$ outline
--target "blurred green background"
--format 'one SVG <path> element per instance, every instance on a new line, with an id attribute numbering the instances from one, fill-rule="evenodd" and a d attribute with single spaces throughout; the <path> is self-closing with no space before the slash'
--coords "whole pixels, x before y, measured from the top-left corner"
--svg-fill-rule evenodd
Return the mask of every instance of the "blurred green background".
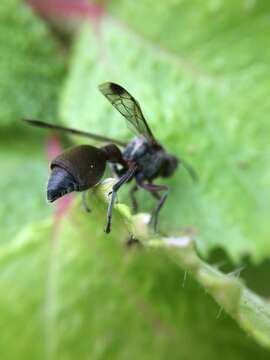
<path id="1" fill-rule="evenodd" d="M 270 5 L 265 1 L 178 0 L 158 1 L 107 0 L 94 3 L 86 0 L 2 0 L 0 7 L 0 193 L 0 359 L 184 359 L 269 359 L 270 337 L 269 275 L 270 239 L 269 223 L 270 203 L 270 100 L 269 96 L 270 34 Z M 131 219 L 129 213 L 128 185 L 119 195 L 119 203 L 114 213 L 112 234 L 106 236 L 103 231 L 106 213 L 105 189 L 101 186 L 90 195 L 92 214 L 83 213 L 79 195 L 69 197 L 53 206 L 46 203 L 45 194 L 50 158 L 63 148 L 79 142 L 78 138 L 59 137 L 49 132 L 28 127 L 20 119 L 24 117 L 37 118 L 125 140 L 131 139 L 132 135 L 121 117 L 98 91 L 97 86 L 104 81 L 114 81 L 124 86 L 138 99 L 152 131 L 169 151 L 186 159 L 198 172 L 200 181 L 195 185 L 181 168 L 173 178 L 166 180 L 171 192 L 160 218 L 160 230 L 168 237 L 178 238 L 177 246 L 168 246 L 168 239 L 144 237 L 146 246 L 128 249 L 125 244 L 131 226 L 138 236 L 144 227 L 141 218 Z M 154 202 L 142 191 L 139 196 L 140 211 L 149 212 Z M 193 243 L 186 246 L 178 245 L 190 229 L 195 234 Z"/>

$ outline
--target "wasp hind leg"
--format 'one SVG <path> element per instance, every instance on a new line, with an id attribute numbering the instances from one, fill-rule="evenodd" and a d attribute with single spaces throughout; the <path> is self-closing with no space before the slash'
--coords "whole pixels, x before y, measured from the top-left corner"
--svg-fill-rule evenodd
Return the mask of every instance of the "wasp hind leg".
<path id="1" fill-rule="evenodd" d="M 116 200 L 117 191 L 121 188 L 120 187 L 130 180 L 134 175 L 137 169 L 136 165 L 132 167 L 130 167 L 126 172 L 113 187 L 112 189 L 110 202 L 109 203 L 107 214 L 107 223 L 105 228 L 105 232 L 108 233 L 110 233 L 111 226 L 112 212 L 115 200 Z"/>
<path id="2" fill-rule="evenodd" d="M 89 213 L 91 212 L 91 210 L 88 205 L 87 202 L 87 191 L 83 191 L 82 196 L 82 205 L 85 211 Z"/>
<path id="3" fill-rule="evenodd" d="M 169 188 L 165 185 L 157 185 L 150 183 L 137 182 L 138 186 L 143 189 L 149 192 L 154 197 L 158 200 L 158 204 L 157 205 L 153 210 L 151 215 L 150 224 L 153 228 L 154 232 L 156 233 L 158 221 L 158 218 L 160 211 L 164 204 L 168 196 L 169 192 Z M 163 192 L 164 192 L 162 196 L 158 193 Z"/>
<path id="4" fill-rule="evenodd" d="M 158 221 L 158 218 L 160 211 L 164 204 L 168 196 L 169 192 L 167 187 L 166 187 L 167 189 L 161 197 L 160 197 L 158 205 L 154 209 L 152 212 L 150 223 L 151 224 L 153 224 L 153 228 L 155 233 L 156 233 Z"/>
<path id="5" fill-rule="evenodd" d="M 130 190 L 129 193 L 132 205 L 132 206 L 134 213 L 137 213 L 138 209 L 138 204 L 137 200 L 135 196 L 135 194 L 138 190 L 138 187 L 136 183 Z"/>

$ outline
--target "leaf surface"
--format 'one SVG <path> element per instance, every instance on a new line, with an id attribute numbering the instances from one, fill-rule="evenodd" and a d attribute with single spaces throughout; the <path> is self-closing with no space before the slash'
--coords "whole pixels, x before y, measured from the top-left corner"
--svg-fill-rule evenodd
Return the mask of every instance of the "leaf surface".
<path id="1" fill-rule="evenodd" d="M 97 359 L 103 358 L 122 359 L 128 358 L 161 359 L 168 356 L 173 359 L 181 357 L 188 359 L 201 358 L 240 359 L 267 358 L 268 352 L 254 343 L 253 339 L 246 336 L 220 306 L 236 318 L 240 325 L 261 344 L 269 347 L 269 305 L 251 293 L 237 280 L 231 276 L 226 276 L 200 261 L 190 243 L 172 246 L 172 239 L 147 241 L 148 246 L 128 248 L 125 244 L 132 227 L 127 209 L 119 204 L 114 212 L 112 234 L 106 235 L 103 230 L 107 204 L 105 200 L 110 189 L 100 185 L 89 197 L 93 210 L 91 214 L 82 214 L 81 207 L 75 206 L 61 224 L 47 221 L 25 228 L 15 241 L 1 248 L 0 257 L 0 306 L 2 310 L 0 326 L 6 330 L 0 338 L 1 354 L 5 359 L 24 358 L 64 358 Z M 217 300 L 218 306 L 207 293 L 203 291 L 202 286 Z M 143 224 L 137 222 L 137 228 L 142 229 Z M 16 346 L 11 346 L 17 337 Z"/>
<path id="2" fill-rule="evenodd" d="M 182 157 L 194 167 L 199 175 L 199 182 L 195 185 L 182 168 L 170 179 L 156 181 L 170 185 L 170 194 L 161 216 L 160 229 L 174 235 L 180 230 L 191 227 L 197 231 L 197 246 L 202 255 L 207 256 L 213 248 L 224 248 L 234 262 L 239 262 L 244 255 L 250 256 L 255 264 L 270 256 L 269 230 L 270 192 L 269 135 L 270 131 L 269 112 L 270 108 L 268 66 L 270 55 L 268 44 L 269 40 L 268 14 L 263 6 L 258 3 L 246 8 L 238 2 L 220 5 L 216 8 L 208 2 L 203 3 L 182 1 L 178 4 L 172 0 L 156 7 L 151 0 L 139 6 L 129 1 L 112 2 L 111 10 L 116 16 L 104 18 L 101 38 L 97 39 L 91 27 L 85 24 L 75 43 L 71 67 L 62 98 L 61 117 L 66 124 L 123 139 L 130 139 L 132 135 L 124 124 L 125 120 L 110 106 L 97 90 L 97 86 L 104 81 L 111 81 L 121 84 L 139 101 L 145 116 L 154 134 L 170 152 Z M 154 204 L 147 194 L 141 194 L 142 211 L 149 211 Z M 124 23 L 120 19 L 125 19 L 128 23 Z"/>
<path id="3" fill-rule="evenodd" d="M 47 143 L 45 139 L 49 134 L 40 130 L 32 129 L 20 120 L 24 117 L 38 117 L 44 119 L 57 119 L 56 112 L 57 100 L 63 78 L 65 66 L 63 59 L 48 30 L 42 22 L 34 16 L 24 2 L 14 0 L 1 2 L 0 9 L 0 141 L 0 162 L 1 168 L 0 187 L 1 199 L 0 206 L 1 244 L 13 240 L 14 236 L 26 225 L 42 219 L 52 213 L 52 208 L 46 205 L 45 191 L 48 173 L 48 162 L 45 156 Z"/>
<path id="4" fill-rule="evenodd" d="M 20 123 L 21 118 L 26 117 L 30 117 L 45 118 L 52 121 L 57 121 L 56 112 L 59 88 L 64 72 L 64 64 L 60 52 L 42 21 L 34 17 L 30 9 L 23 1 L 15 0 L 3 0 L 0 6 L 0 51 L 1 55 L 0 66 L 0 97 L 1 101 L 0 114 L 0 127 L 6 128 L 11 126 L 15 129 L 20 130 L 25 126 Z"/>

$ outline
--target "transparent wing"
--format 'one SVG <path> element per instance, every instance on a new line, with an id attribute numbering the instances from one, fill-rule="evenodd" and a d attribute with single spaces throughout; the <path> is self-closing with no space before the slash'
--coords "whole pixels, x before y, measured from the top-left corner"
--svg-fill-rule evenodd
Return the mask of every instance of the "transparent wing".
<path id="1" fill-rule="evenodd" d="M 132 126 L 132 128 L 137 134 L 142 135 L 150 141 L 157 143 L 144 117 L 141 109 L 139 104 L 135 98 L 131 94 L 118 84 L 107 82 L 99 85 L 99 89 L 101 92 L 111 103 L 126 119 Z"/>
<path id="2" fill-rule="evenodd" d="M 75 129 L 49 123 L 35 119 L 28 119 L 24 118 L 22 120 L 33 126 L 43 128 L 69 133 L 75 135 L 81 136 L 93 139 L 102 142 L 109 143 L 113 143 L 118 145 L 124 147 L 128 144 L 119 140 L 114 139 L 110 138 L 100 135 Z"/>

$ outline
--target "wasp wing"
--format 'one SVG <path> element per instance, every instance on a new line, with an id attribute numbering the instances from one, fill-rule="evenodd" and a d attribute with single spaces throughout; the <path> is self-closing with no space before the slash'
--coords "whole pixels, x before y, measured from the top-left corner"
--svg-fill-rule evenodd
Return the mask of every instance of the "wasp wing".
<path id="1" fill-rule="evenodd" d="M 43 128 L 69 133 L 75 135 L 81 136 L 93 139 L 101 142 L 108 143 L 113 143 L 118 145 L 124 147 L 128 144 L 119 140 L 114 139 L 110 138 L 100 135 L 75 129 L 53 124 L 38 120 L 34 119 L 28 119 L 24 118 L 22 120 L 33 126 Z"/>
<path id="2" fill-rule="evenodd" d="M 132 129 L 139 135 L 143 135 L 148 141 L 152 142 L 157 143 L 143 115 L 142 111 L 138 102 L 130 93 L 121 86 L 115 83 L 107 82 L 99 85 L 99 89 L 101 92 L 111 103 L 126 119 L 132 126 Z"/>

